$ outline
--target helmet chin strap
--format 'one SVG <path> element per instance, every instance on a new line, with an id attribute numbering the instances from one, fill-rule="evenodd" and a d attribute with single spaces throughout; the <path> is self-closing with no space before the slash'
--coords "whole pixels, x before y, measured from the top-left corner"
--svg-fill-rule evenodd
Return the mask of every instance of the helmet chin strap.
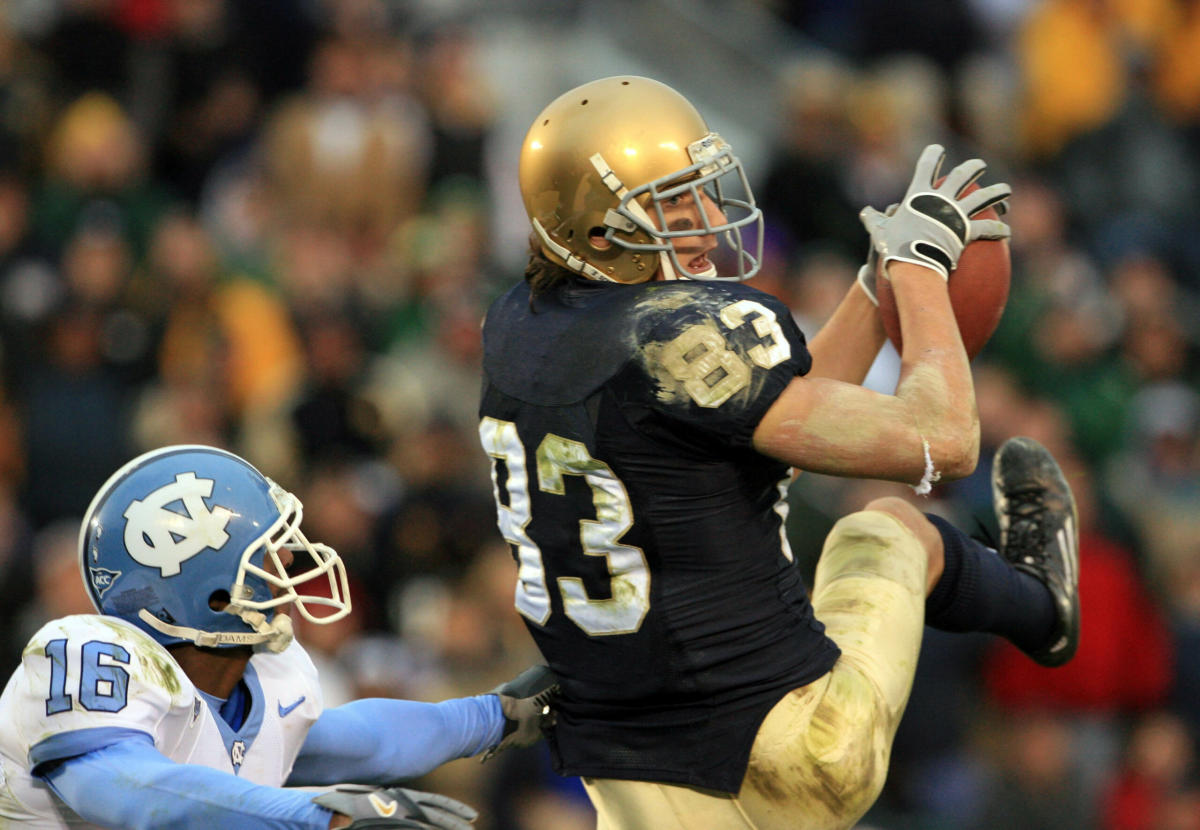
<path id="1" fill-rule="evenodd" d="M 611 278 L 573 253 L 565 247 L 555 241 L 535 217 L 531 223 L 543 245 L 557 255 L 569 269 L 595 280 L 614 282 Z"/>
<path id="2" fill-rule="evenodd" d="M 287 615 L 277 613 L 269 622 L 263 612 L 238 608 L 229 604 L 224 611 L 237 616 L 253 628 L 255 632 L 211 632 L 167 623 L 153 615 L 147 608 L 140 609 L 137 616 L 147 625 L 165 635 L 190 641 L 201 647 L 213 647 L 231 645 L 265 645 L 268 650 L 274 653 L 282 652 L 289 646 L 293 638 L 292 621 Z"/>
<path id="3" fill-rule="evenodd" d="M 659 251 L 660 269 L 663 280 L 671 281 L 676 280 L 688 279 L 688 275 L 676 273 L 671 257 L 667 251 Z"/>
<path id="4" fill-rule="evenodd" d="M 602 181 L 618 199 L 624 200 L 629 192 L 600 153 L 595 153 L 589 159 Z M 685 275 L 677 274 L 670 252 L 660 249 L 659 256 L 661 273 L 664 280 L 687 279 Z M 626 209 L 641 221 L 648 227 L 653 227 L 654 223 L 648 213 L 636 199 L 630 199 L 626 204 Z M 606 225 L 622 230 L 633 230 L 635 225 L 627 219 L 623 219 L 615 210 L 609 210 L 606 219 Z"/>
<path id="5" fill-rule="evenodd" d="M 236 611 L 232 610 L 233 606 L 229 606 L 226 610 L 238 616 L 255 629 L 260 635 L 266 636 L 264 642 L 267 649 L 273 653 L 279 653 L 285 650 L 291 643 L 293 639 L 293 626 L 291 618 L 287 614 L 276 613 L 269 622 L 263 612 L 246 609 Z"/>

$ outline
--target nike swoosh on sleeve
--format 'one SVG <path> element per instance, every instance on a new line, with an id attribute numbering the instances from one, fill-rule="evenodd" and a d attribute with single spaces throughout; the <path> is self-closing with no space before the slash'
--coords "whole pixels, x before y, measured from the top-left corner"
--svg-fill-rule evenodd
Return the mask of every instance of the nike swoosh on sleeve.
<path id="1" fill-rule="evenodd" d="M 280 718 L 284 718 L 306 700 L 306 696 L 302 696 L 293 703 L 285 707 L 281 702 L 277 702 L 278 714 Z"/>

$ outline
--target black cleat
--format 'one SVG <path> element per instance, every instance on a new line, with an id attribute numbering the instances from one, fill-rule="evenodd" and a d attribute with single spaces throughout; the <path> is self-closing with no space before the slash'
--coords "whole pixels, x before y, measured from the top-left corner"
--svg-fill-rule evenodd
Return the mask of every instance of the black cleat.
<path id="1" fill-rule="evenodd" d="M 544 728 L 553 725 L 554 715 L 551 704 L 559 692 L 558 679 L 547 665 L 534 665 L 516 677 L 492 689 L 489 693 L 498 694 L 505 719 L 505 725 L 500 743 L 483 753 L 480 761 L 487 761 L 503 750 L 529 746 L 541 739 Z"/>
<path id="2" fill-rule="evenodd" d="M 1029 437 L 1014 437 L 1005 442 L 995 453 L 992 475 L 993 499 L 1000 532 L 1000 553 L 1017 568 L 1035 577 L 1050 590 L 1057 608 L 1057 622 L 1050 641 L 1040 650 L 1026 652 L 1033 660 L 1046 667 L 1061 666 L 1074 656 L 1079 642 L 1078 555 L 1078 521 L 1075 500 L 1059 466 L 1046 448 Z"/>

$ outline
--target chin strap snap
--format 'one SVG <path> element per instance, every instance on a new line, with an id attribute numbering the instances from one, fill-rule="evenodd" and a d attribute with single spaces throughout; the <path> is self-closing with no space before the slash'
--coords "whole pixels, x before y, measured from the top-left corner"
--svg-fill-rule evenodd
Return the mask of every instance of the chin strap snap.
<path id="1" fill-rule="evenodd" d="M 531 222 L 543 245 L 563 260 L 567 268 L 595 280 L 610 282 L 616 282 L 614 280 L 573 253 L 568 249 L 554 240 L 535 217 Z"/>
<path id="2" fill-rule="evenodd" d="M 617 198 L 621 200 L 627 210 L 641 221 L 647 229 L 655 226 L 649 214 L 636 199 L 626 199 L 629 193 L 628 189 L 620 180 L 600 153 L 595 153 L 589 159 L 602 181 Z M 666 250 L 658 250 L 662 275 L 664 280 L 674 280 L 682 278 L 676 272 L 668 245 Z M 606 223 L 618 230 L 629 231 L 636 228 L 636 224 L 610 209 L 606 215 Z M 615 224 L 611 221 L 614 214 L 621 219 Z"/>
<path id="3" fill-rule="evenodd" d="M 269 622 L 263 612 L 245 609 L 239 611 L 233 610 L 235 606 L 230 606 L 227 611 L 236 615 L 254 628 L 256 632 L 265 637 L 264 642 L 268 650 L 274 653 L 279 653 L 285 650 L 293 640 L 293 627 L 291 618 L 285 614 L 277 613 Z"/>

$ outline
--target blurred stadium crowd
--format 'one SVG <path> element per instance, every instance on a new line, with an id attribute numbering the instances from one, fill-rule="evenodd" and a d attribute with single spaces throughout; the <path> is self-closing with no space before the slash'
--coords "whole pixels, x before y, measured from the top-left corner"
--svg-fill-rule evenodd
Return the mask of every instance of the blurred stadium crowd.
<path id="1" fill-rule="evenodd" d="M 523 255 L 497 238 L 496 188 L 487 157 L 500 120 L 494 92 L 506 83 L 480 59 L 473 3 L 360 0 L 6 0 L 0 11 L 0 653 L 11 670 L 28 636 L 47 618 L 91 610 L 77 575 L 77 525 L 95 489 L 132 454 L 166 443 L 210 443 L 238 451 L 303 499 L 307 535 L 336 547 L 354 575 L 356 613 L 342 624 L 300 630 L 322 671 L 329 704 L 368 694 L 432 699 L 486 690 L 537 658 L 512 604 L 513 566 L 495 527 L 488 467 L 476 439 L 480 315 L 490 299 L 520 277 Z M 696 3 L 694 14 L 767 13 L 795 50 L 770 78 L 778 131 L 752 176 L 770 225 L 766 266 L 754 283 L 788 301 L 806 331 L 815 330 L 850 284 L 866 247 L 857 209 L 895 202 L 924 143 L 947 143 L 952 161 L 979 154 L 993 164 L 988 179 L 1012 182 L 1013 287 L 1002 327 L 975 363 L 985 451 L 977 474 L 918 499 L 901 486 L 800 476 L 788 530 L 809 568 L 832 521 L 878 493 L 895 493 L 992 535 L 989 453 L 1010 434 L 1031 434 L 1054 450 L 1076 489 L 1082 519 L 1082 645 L 1071 665 L 1046 671 L 991 639 L 929 632 L 885 793 L 863 826 L 939 830 L 1198 830 L 1200 823 L 1200 254 L 1192 213 L 1200 187 L 1200 3 L 1193 0 L 928 0 Z M 481 807 L 480 830 L 569 830 L 595 823 L 578 783 L 554 778 L 542 746 L 486 765 L 455 761 L 425 783 Z M 886 349 L 868 382 L 890 392 L 898 358 Z M 516 20 L 548 4 L 496 3 Z M 590 4 L 572 1 L 553 11 L 567 21 Z"/>

